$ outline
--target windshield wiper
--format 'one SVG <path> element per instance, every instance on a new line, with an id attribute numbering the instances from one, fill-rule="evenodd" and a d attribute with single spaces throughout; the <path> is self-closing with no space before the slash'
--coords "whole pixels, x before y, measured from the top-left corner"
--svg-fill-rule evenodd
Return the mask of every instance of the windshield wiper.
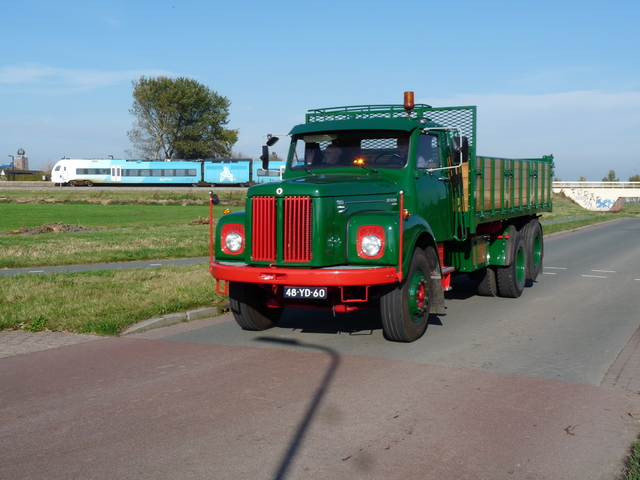
<path id="1" fill-rule="evenodd" d="M 379 171 L 378 170 L 368 166 L 364 164 L 357 164 L 362 168 L 368 170 L 374 173 L 379 173 Z"/>

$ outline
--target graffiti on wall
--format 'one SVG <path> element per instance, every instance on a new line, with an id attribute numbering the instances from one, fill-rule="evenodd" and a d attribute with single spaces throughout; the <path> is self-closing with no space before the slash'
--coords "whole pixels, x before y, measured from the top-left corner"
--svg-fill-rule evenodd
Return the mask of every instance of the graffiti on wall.
<path id="1" fill-rule="evenodd" d="M 587 189 L 577 188 L 572 188 L 568 189 L 563 189 L 563 193 L 587 210 L 594 211 L 616 211 L 613 207 L 618 205 L 618 198 L 610 199 L 612 198 L 604 198 Z"/>

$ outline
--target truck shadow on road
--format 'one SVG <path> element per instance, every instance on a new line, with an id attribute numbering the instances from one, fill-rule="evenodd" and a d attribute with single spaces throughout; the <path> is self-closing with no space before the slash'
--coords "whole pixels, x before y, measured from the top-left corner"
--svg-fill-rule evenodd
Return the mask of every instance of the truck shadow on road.
<path id="1" fill-rule="evenodd" d="M 309 405 L 306 412 L 292 436 L 287 450 L 282 457 L 280 461 L 275 474 L 272 478 L 275 480 L 282 480 L 286 478 L 289 469 L 298 453 L 307 432 L 310 427 L 324 397 L 329 389 L 331 383 L 340 363 L 340 355 L 334 350 L 328 347 L 291 339 L 284 339 L 264 336 L 256 339 L 257 341 L 291 346 L 318 351 L 325 353 L 330 356 L 330 362 L 325 372 L 324 376 Z"/>
<path id="2" fill-rule="evenodd" d="M 464 273 L 463 275 L 459 275 L 453 278 L 451 283 L 452 289 L 445 293 L 445 300 L 465 300 L 478 295 L 478 290 L 476 281 Z M 525 289 L 532 287 L 536 282 L 527 280 L 525 284 Z"/>
<path id="3" fill-rule="evenodd" d="M 278 324 L 278 327 L 288 329 L 298 330 L 303 333 L 336 334 L 363 335 L 371 335 L 377 330 L 382 330 L 382 324 L 379 313 L 374 309 L 368 309 L 358 310 L 347 313 L 334 313 L 331 311 L 323 310 L 287 308 Z"/>
<path id="4" fill-rule="evenodd" d="M 369 336 L 382 331 L 382 322 L 379 311 L 375 309 L 363 309 L 345 313 L 336 313 L 326 310 L 303 309 L 287 308 L 278 324 L 278 328 L 291 329 L 304 333 L 327 334 L 345 334 L 353 336 Z M 441 322 L 437 316 L 433 314 L 429 317 L 427 329 L 431 326 L 442 326 Z"/>
<path id="5" fill-rule="evenodd" d="M 477 282 L 471 278 L 467 274 L 458 275 L 453 278 L 451 284 L 452 289 L 445 293 L 445 300 L 465 300 L 477 295 Z"/>

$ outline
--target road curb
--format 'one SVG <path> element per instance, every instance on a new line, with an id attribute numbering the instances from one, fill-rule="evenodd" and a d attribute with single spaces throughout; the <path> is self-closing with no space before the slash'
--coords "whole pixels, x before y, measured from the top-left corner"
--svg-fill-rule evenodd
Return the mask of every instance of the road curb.
<path id="1" fill-rule="evenodd" d="M 168 314 L 161 317 L 149 319 L 138 323 L 128 328 L 119 335 L 124 336 L 132 334 L 141 333 L 153 329 L 159 328 L 193 320 L 217 316 L 219 314 L 217 307 L 207 307 L 179 313 Z"/>

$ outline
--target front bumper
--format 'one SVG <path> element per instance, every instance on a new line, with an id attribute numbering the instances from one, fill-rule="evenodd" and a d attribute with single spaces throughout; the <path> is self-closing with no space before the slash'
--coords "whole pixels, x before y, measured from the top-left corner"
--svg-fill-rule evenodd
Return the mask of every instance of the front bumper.
<path id="1" fill-rule="evenodd" d="M 340 286 L 368 286 L 394 283 L 400 280 L 399 273 L 394 266 L 378 267 L 347 267 L 305 268 L 256 267 L 241 263 L 221 262 L 212 261 L 210 265 L 210 273 L 217 281 L 236 282 L 275 285 L 336 287 Z"/>

